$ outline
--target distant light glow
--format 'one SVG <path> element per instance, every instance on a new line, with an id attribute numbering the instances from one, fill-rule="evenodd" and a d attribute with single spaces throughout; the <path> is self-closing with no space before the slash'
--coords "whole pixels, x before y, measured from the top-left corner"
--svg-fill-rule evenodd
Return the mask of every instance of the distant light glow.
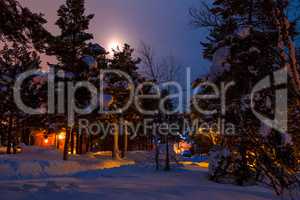
<path id="1" fill-rule="evenodd" d="M 45 140 L 44 138 L 44 143 L 47 144 L 49 143 L 47 142 L 49 142 L 47 138 Z"/>
<path id="2" fill-rule="evenodd" d="M 115 39 L 110 40 L 110 41 L 107 46 L 108 50 L 110 54 L 113 54 L 113 50 L 117 50 L 120 49 L 120 51 L 123 45 L 120 39 L 115 38 Z"/>
<path id="3" fill-rule="evenodd" d="M 65 139 L 65 133 L 64 132 L 60 132 L 58 136 L 58 139 L 61 140 Z"/>

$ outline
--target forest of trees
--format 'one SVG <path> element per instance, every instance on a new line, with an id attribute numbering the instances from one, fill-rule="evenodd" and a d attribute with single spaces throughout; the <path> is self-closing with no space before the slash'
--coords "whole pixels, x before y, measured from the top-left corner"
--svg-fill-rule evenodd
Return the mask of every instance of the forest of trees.
<path id="1" fill-rule="evenodd" d="M 112 56 L 100 45 L 93 42 L 93 34 L 88 32 L 90 23 L 94 16 L 93 14 L 86 14 L 84 0 L 66 0 L 65 4 L 60 6 L 57 12 L 58 19 L 55 24 L 58 28 L 60 34 L 54 35 L 46 30 L 44 26 L 47 22 L 43 15 L 34 13 L 21 5 L 15 0 L 3 0 L 0 5 L 1 9 L 0 36 L 2 49 L 0 53 L 1 71 L 1 144 L 6 145 L 8 154 L 16 152 L 17 145 L 21 143 L 28 143 L 28 133 L 24 138 L 24 134 L 32 129 L 46 130 L 45 134 L 59 130 L 65 130 L 65 139 L 63 159 L 67 161 L 69 152 L 79 154 L 83 153 L 83 145 L 86 145 L 85 151 L 91 150 L 93 141 L 98 139 L 88 133 L 79 134 L 79 120 L 83 118 L 89 119 L 90 123 L 97 122 L 116 124 L 111 131 L 113 135 L 113 144 L 112 148 L 113 158 L 118 159 L 125 157 L 128 146 L 128 130 L 118 126 L 121 120 L 127 123 L 137 123 L 145 118 L 152 119 L 154 123 L 170 122 L 174 117 L 160 114 L 152 115 L 145 115 L 139 112 L 133 104 L 126 111 L 118 114 L 100 114 L 96 111 L 89 112 L 85 115 L 75 114 L 73 122 L 69 123 L 68 118 L 68 110 L 71 103 L 84 110 L 90 103 L 92 94 L 83 87 L 76 91 L 76 97 L 75 102 L 69 102 L 68 96 L 70 88 L 63 86 L 71 83 L 76 87 L 79 82 L 87 81 L 99 89 L 101 70 L 106 69 L 123 71 L 130 76 L 136 86 L 140 83 L 146 82 L 151 83 L 161 83 L 175 79 L 175 70 L 178 66 L 171 62 L 162 64 L 157 71 L 150 76 L 139 70 L 139 64 L 147 62 L 146 57 L 142 59 L 133 57 L 134 49 L 127 44 L 114 50 Z M 111 75 L 105 78 L 105 84 L 104 93 L 111 98 L 109 104 L 109 110 L 117 110 L 125 104 L 129 97 L 130 85 L 120 77 Z M 29 115 L 20 111 L 15 104 L 13 94 L 14 82 L 20 74 L 31 69 L 41 70 L 32 76 L 21 89 L 22 100 L 29 106 L 40 109 L 41 113 L 37 115 Z M 49 92 L 49 82 L 42 80 L 46 75 L 45 66 L 41 66 L 41 61 L 39 55 L 55 56 L 57 63 L 48 63 L 47 70 L 53 70 L 55 88 L 52 95 L 64 98 L 53 102 L 57 110 L 50 108 L 50 101 L 47 96 Z M 168 141 L 169 136 L 154 136 L 150 134 L 146 135 L 147 143 L 157 143 L 163 137 L 164 141 Z M 145 100 L 141 103 L 143 108 L 154 110 L 159 108 L 159 104 Z M 142 94 L 152 95 L 153 91 L 150 86 L 143 88 Z M 146 50 L 146 45 L 142 45 L 145 49 L 141 53 L 141 57 L 145 56 L 151 52 Z M 169 169 L 169 157 L 167 153 L 165 170 Z M 164 105 L 171 109 L 172 102 L 171 100 Z M 144 64 L 146 70 L 151 70 L 153 66 Z M 155 76 L 159 73 L 165 73 L 165 78 Z M 164 93 L 168 94 L 168 89 L 164 89 Z M 167 70 L 163 69 L 163 65 L 166 65 Z M 169 145 L 166 146 L 169 153 Z"/>
<path id="2" fill-rule="evenodd" d="M 234 80 L 235 84 L 226 94 L 226 106 L 228 110 L 221 110 L 218 102 L 193 99 L 203 107 L 218 110 L 217 114 L 207 117 L 193 108 L 191 113 L 177 113 L 168 114 L 160 112 L 151 115 L 141 113 L 135 105 L 131 105 L 126 111 L 114 114 L 100 114 L 96 111 L 87 112 L 84 116 L 74 112 L 74 120 L 69 121 L 68 109 L 73 106 L 83 110 L 90 104 L 92 94 L 83 87 L 76 92 L 76 99 L 69 102 L 69 94 L 78 82 L 88 82 L 98 89 L 101 70 L 119 70 L 129 75 L 133 81 L 134 86 L 128 84 L 123 78 L 113 75 L 105 77 L 104 93 L 111 98 L 108 105 L 109 109 L 117 111 L 126 104 L 131 89 L 141 83 L 147 82 L 149 86 L 139 92 L 143 95 L 154 95 L 156 91 L 150 84 L 161 84 L 170 81 L 176 81 L 180 66 L 171 59 L 157 64 L 150 46 L 144 43 L 141 45 L 140 58 L 134 56 L 135 50 L 128 44 L 114 50 L 112 57 L 101 45 L 94 42 L 93 34 L 89 32 L 89 26 L 95 15 L 86 13 L 84 0 L 67 0 L 58 8 L 56 25 L 60 34 L 54 35 L 45 28 L 47 21 L 42 14 L 34 13 L 14 0 L 0 0 L 0 128 L 1 144 L 7 146 L 7 154 L 16 153 L 17 144 L 26 143 L 26 137 L 21 136 L 31 128 L 43 129 L 47 132 L 65 129 L 65 139 L 63 159 L 68 161 L 69 153 L 83 154 L 83 140 L 87 140 L 87 151 L 91 150 L 95 136 L 88 133 L 79 134 L 79 120 L 85 118 L 93 122 L 99 121 L 114 124 L 111 130 L 113 144 L 111 148 L 113 159 L 121 159 L 127 155 L 130 130 L 117 126 L 121 120 L 127 123 L 137 123 L 145 119 L 152 119 L 155 124 L 178 122 L 184 117 L 189 120 L 198 119 L 205 119 L 211 122 L 221 119 L 236 125 L 236 134 L 232 136 L 220 133 L 211 150 L 210 177 L 215 182 L 229 181 L 239 185 L 246 185 L 260 182 L 270 185 L 279 195 L 300 185 L 298 178 L 300 156 L 299 152 L 300 140 L 299 113 L 300 81 L 299 68 L 294 40 L 298 34 L 297 29 L 298 18 L 291 20 L 287 14 L 290 2 L 286 0 L 214 0 L 211 5 L 204 4 L 198 9 L 190 9 L 192 23 L 195 27 L 209 29 L 209 35 L 206 41 L 202 41 L 203 57 L 211 61 L 211 72 L 205 77 L 200 77 L 192 83 L 195 88 L 207 81 L 220 85 Z M 263 90 L 255 100 L 255 108 L 270 117 L 274 115 L 274 105 L 265 105 L 266 99 L 275 102 L 274 72 L 284 69 L 288 71 L 288 121 L 288 130 L 284 132 L 268 127 L 253 114 L 250 103 L 252 90 L 256 83 L 270 75 L 273 87 Z M 30 115 L 20 111 L 14 101 L 14 82 L 20 74 L 33 69 L 40 70 L 20 88 L 23 101 L 28 105 L 41 111 L 39 115 Z M 54 70 L 55 88 L 53 95 L 63 98 L 54 103 L 59 110 L 49 110 L 48 87 L 49 81 L 36 81 L 47 74 L 41 63 L 40 54 L 56 57 L 56 63 L 48 63 L 48 68 Z M 170 170 L 170 144 L 177 138 L 169 134 L 163 135 L 148 133 L 146 142 L 154 145 L 156 166 L 159 169 L 159 143 L 165 143 L 165 170 Z M 171 88 L 164 88 L 160 98 L 156 101 L 144 99 L 140 106 L 149 110 L 159 110 L 159 101 L 172 92 Z M 170 99 L 163 104 L 166 109 L 172 111 L 176 103 Z M 201 94 L 213 92 L 208 85 L 200 90 Z M 64 86 L 72 83 L 73 88 Z"/>

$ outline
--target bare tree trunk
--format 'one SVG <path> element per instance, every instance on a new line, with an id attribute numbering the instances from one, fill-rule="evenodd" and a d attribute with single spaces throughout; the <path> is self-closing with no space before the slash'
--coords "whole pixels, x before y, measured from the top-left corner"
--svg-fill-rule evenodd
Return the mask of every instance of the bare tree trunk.
<path id="1" fill-rule="evenodd" d="M 11 154 L 11 150 L 12 136 L 12 130 L 13 122 L 13 118 L 11 115 L 9 118 L 8 130 L 7 133 L 8 133 L 7 144 L 7 154 Z"/>
<path id="2" fill-rule="evenodd" d="M 123 141 L 123 145 L 122 158 L 125 158 L 127 156 L 128 146 L 128 130 L 126 124 L 124 128 Z"/>
<path id="3" fill-rule="evenodd" d="M 114 139 L 113 150 L 112 155 L 113 159 L 118 160 L 122 159 L 120 158 L 119 143 L 119 129 L 117 123 L 114 128 Z"/>
<path id="4" fill-rule="evenodd" d="M 91 151 L 92 141 L 92 134 L 91 136 L 88 132 L 87 136 L 86 147 L 86 152 L 90 152 Z"/>
<path id="5" fill-rule="evenodd" d="M 13 138 L 13 146 L 12 144 L 13 148 L 13 154 L 17 154 L 17 149 L 16 138 Z"/>
<path id="6" fill-rule="evenodd" d="M 300 75 L 299 75 L 297 62 L 296 55 L 296 51 L 295 46 L 290 37 L 288 37 L 288 42 L 287 40 L 288 46 L 287 44 L 289 51 L 289 56 L 291 61 L 290 68 L 291 68 L 290 70 L 292 74 L 292 77 L 295 83 L 294 84 L 297 92 L 300 94 Z"/>
<path id="7" fill-rule="evenodd" d="M 71 154 L 74 154 L 75 143 L 74 142 L 74 135 L 75 137 L 74 133 L 75 129 L 73 127 L 70 133 L 71 139 L 70 143 L 71 149 Z"/>
<path id="8" fill-rule="evenodd" d="M 291 36 L 289 32 L 290 24 L 289 20 L 288 19 L 285 15 L 283 10 L 284 9 L 279 7 L 273 12 L 277 14 L 275 14 L 276 24 L 278 27 L 279 32 L 278 47 L 280 50 L 280 55 L 282 64 L 282 67 L 286 67 L 288 68 L 288 72 L 291 77 L 294 88 L 296 93 L 300 96 L 300 76 L 298 70 L 298 66 L 296 56 L 296 51 L 295 46 L 291 38 Z M 285 49 L 287 47 L 288 51 L 287 53 Z"/>
<path id="9" fill-rule="evenodd" d="M 16 154 L 17 152 L 17 145 L 19 142 L 18 138 L 19 140 L 20 127 L 20 123 L 18 119 L 16 121 L 15 133 L 12 139 L 14 140 L 12 142 L 13 146 L 12 144 L 13 150 L 13 154 Z"/>
<path id="10" fill-rule="evenodd" d="M 88 151 L 91 152 L 93 147 L 93 136 L 91 133 L 89 136 L 90 141 L 89 142 L 89 147 Z"/>
<path id="11" fill-rule="evenodd" d="M 6 131 L 6 128 L 4 128 L 0 130 L 1 131 L 0 134 L 1 140 L 0 141 L 0 145 L 3 145 L 4 143 L 4 133 L 6 133 L 5 129 Z M 1 120 L 1 119 L 0 118 L 0 120 Z"/>
<path id="12" fill-rule="evenodd" d="M 79 154 L 83 154 L 83 147 L 84 133 L 82 133 L 79 137 L 79 148 L 78 146 L 79 150 Z"/>
<path id="13" fill-rule="evenodd" d="M 85 152 L 89 152 L 90 144 L 90 136 L 88 133 L 86 137 L 85 151 Z"/>
<path id="14" fill-rule="evenodd" d="M 157 136 L 155 136 L 155 158 L 156 170 L 159 170 L 159 146 Z"/>
<path id="15" fill-rule="evenodd" d="M 77 128 L 76 129 L 76 154 L 80 154 L 80 147 L 79 149 L 80 143 L 80 139 L 81 135 L 80 137 L 79 132 Z"/>
<path id="16" fill-rule="evenodd" d="M 242 136 L 241 142 L 239 150 L 240 151 L 241 159 L 240 165 L 241 167 L 239 169 L 239 176 L 236 181 L 238 185 L 242 186 L 246 183 L 248 178 L 247 173 L 247 164 L 246 151 L 244 139 L 243 137 L 245 136 Z"/>
<path id="17" fill-rule="evenodd" d="M 170 165 L 169 150 L 169 139 L 167 134 L 166 136 L 166 154 L 165 167 L 165 171 L 169 171 L 170 169 Z"/>
<path id="18" fill-rule="evenodd" d="M 70 137 L 70 131 L 69 127 L 66 127 L 66 134 L 64 147 L 63 156 L 63 160 L 66 160 L 64 161 L 68 160 L 69 143 Z"/>

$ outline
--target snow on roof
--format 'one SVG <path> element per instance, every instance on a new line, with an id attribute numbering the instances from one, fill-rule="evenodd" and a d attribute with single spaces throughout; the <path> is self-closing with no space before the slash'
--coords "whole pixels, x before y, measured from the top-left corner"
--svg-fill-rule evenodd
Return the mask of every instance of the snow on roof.
<path id="1" fill-rule="evenodd" d="M 95 58 L 92 56 L 86 55 L 81 58 L 81 59 L 89 68 L 90 69 L 97 68 L 97 62 Z"/>
<path id="2" fill-rule="evenodd" d="M 96 43 L 90 43 L 89 46 L 89 50 L 94 53 L 99 54 L 105 54 L 106 52 L 105 48 L 104 48 L 98 44 Z"/>

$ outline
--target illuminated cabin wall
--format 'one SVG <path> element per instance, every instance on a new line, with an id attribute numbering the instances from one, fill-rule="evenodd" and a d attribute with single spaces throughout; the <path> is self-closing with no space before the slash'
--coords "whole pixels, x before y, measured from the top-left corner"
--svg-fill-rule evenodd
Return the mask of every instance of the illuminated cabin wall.
<path id="1" fill-rule="evenodd" d="M 54 134 L 48 134 L 46 138 L 45 135 L 43 131 L 37 131 L 33 133 L 34 141 L 34 146 L 38 146 L 48 148 L 52 148 L 56 147 L 56 135 Z"/>

